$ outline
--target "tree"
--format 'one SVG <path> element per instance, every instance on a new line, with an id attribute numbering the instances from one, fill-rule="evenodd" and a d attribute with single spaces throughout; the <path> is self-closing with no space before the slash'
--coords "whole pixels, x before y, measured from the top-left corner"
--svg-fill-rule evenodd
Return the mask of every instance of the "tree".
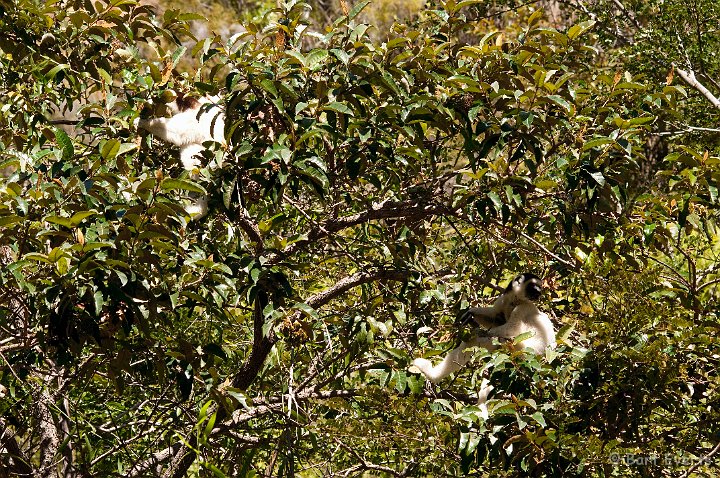
<path id="1" fill-rule="evenodd" d="M 659 117 L 676 113 L 686 99 L 683 87 L 650 82 L 627 71 L 596 71 L 595 23 L 589 19 L 561 31 L 545 26 L 542 10 L 520 9 L 524 23 L 500 32 L 484 31 L 474 19 L 479 1 L 433 3 L 411 24 L 394 26 L 390 39 L 375 42 L 357 16 L 366 3 L 353 5 L 323 34 L 306 25 L 303 2 L 284 3 L 230 42 L 217 37 L 200 38 L 190 52 L 198 67 L 184 74 L 173 71 L 186 53 L 187 22 L 199 17 L 170 10 L 160 18 L 135 1 L 36 3 L 19 0 L 0 9 L 1 88 L 0 154 L 6 172 L 0 190 L 0 295 L 3 473 L 23 476 L 124 476 L 459 475 L 492 471 L 497 476 L 600 474 L 641 466 L 644 473 L 713 472 L 718 439 L 715 330 L 717 326 L 717 157 L 693 144 L 679 145 L 648 175 L 643 170 L 646 140 L 656 131 Z M 472 366 L 437 388 L 407 369 L 414 356 L 438 354 L 454 344 L 451 324 L 460 309 L 488 299 L 496 285 L 523 269 L 542 273 L 554 287 L 546 308 L 555 315 L 561 345 L 541 359 L 521 352 L 479 353 Z M 227 148 L 214 147 L 195 181 L 176 164 L 175 152 L 138 135 L 131 125 L 146 102 L 171 98 L 175 90 L 222 95 L 227 117 Z M 190 223 L 182 204 L 186 193 L 208 193 L 212 211 L 208 218 Z M 473 396 L 483 375 L 496 386 L 486 421 Z M 79 119 L 71 135 L 58 128 L 52 113 L 75 107 Z"/>

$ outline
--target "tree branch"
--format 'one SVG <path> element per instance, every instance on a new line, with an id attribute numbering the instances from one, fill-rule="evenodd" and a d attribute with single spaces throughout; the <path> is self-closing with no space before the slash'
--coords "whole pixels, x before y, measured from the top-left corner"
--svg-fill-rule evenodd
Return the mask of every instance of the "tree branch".
<path id="1" fill-rule="evenodd" d="M 154 453 L 144 461 L 136 463 L 128 472 L 127 476 L 131 477 L 150 476 L 160 476 L 162 469 L 162 463 L 168 460 L 172 456 L 178 453 L 178 451 L 183 447 L 179 442 L 166 448 L 158 452 Z"/>
<path id="2" fill-rule="evenodd" d="M 299 249 L 341 230 L 375 220 L 395 218 L 410 218 L 419 219 L 448 212 L 446 206 L 414 200 L 404 201 L 395 201 L 387 200 L 378 204 L 374 204 L 366 211 L 334 219 L 329 219 L 311 229 L 306 239 L 295 242 L 282 251 L 282 255 L 289 255 L 294 253 Z"/>
<path id="3" fill-rule="evenodd" d="M 249 357 L 232 380 L 232 386 L 241 390 L 246 390 L 252 383 L 259 373 L 277 338 L 271 327 L 266 336 L 263 331 L 265 324 L 263 311 L 268 299 L 264 292 L 260 292 L 255 300 L 254 319 L 254 333 L 253 346 Z M 305 303 L 314 308 L 320 307 L 349 290 L 360 285 L 379 280 L 402 281 L 410 278 L 410 271 L 380 269 L 376 271 L 368 272 L 360 272 L 340 280 L 331 287 L 306 299 Z M 180 447 L 162 476 L 166 477 L 179 478 L 183 477 L 196 458 L 196 453 L 194 449 L 195 437 L 189 437 L 188 441 L 190 446 L 184 445 Z M 257 407 L 245 413 L 241 413 L 233 416 L 233 424 L 251 419 L 255 416 L 271 411 L 283 403 L 273 406 L 269 405 L 262 407 Z M 216 422 L 222 422 L 228 417 L 224 408 L 218 408 Z M 292 316 L 296 319 L 300 318 L 302 311 L 296 311 Z"/>
<path id="4" fill-rule="evenodd" d="M 233 377 L 232 386 L 245 391 L 255 379 L 273 346 L 276 341 L 276 336 L 271 327 L 266 336 L 264 332 L 265 324 L 265 319 L 263 311 L 268 302 L 267 292 L 259 291 L 254 301 L 253 324 L 253 344 L 250 355 L 237 374 Z"/>
<path id="5" fill-rule="evenodd" d="M 701 83 L 697 79 L 693 70 L 691 69 L 685 70 L 673 63 L 673 66 L 683 80 L 689 85 L 694 88 L 700 93 L 715 107 L 720 109 L 720 100 Z"/>
<path id="6" fill-rule="evenodd" d="M 698 293 L 707 288 L 716 284 L 720 283 L 720 278 L 716 278 L 716 279 L 711 280 L 704 283 L 698 286 L 697 291 Z"/>
<path id="7" fill-rule="evenodd" d="M 699 466 L 710 463 L 710 459 L 720 451 L 720 443 L 718 443 L 708 454 L 704 456 L 689 468 L 680 478 L 686 478 L 690 476 Z"/>
<path id="8" fill-rule="evenodd" d="M 242 209 L 238 215 L 238 223 L 241 228 L 250 238 L 255 244 L 256 253 L 260 253 L 264 249 L 264 245 L 261 233 L 258 226 L 250 217 L 246 209 L 244 208 L 240 208 Z"/>
<path id="9" fill-rule="evenodd" d="M 344 449 L 358 460 L 358 465 L 359 469 L 364 470 L 380 472 L 386 473 L 392 476 L 401 477 L 403 475 L 395 469 L 379 465 L 369 462 L 362 457 L 355 449 L 347 445 L 339 439 L 335 438 L 336 443 Z"/>
<path id="10" fill-rule="evenodd" d="M 28 459 L 18 445 L 15 434 L 10 431 L 4 419 L 0 418 L 0 428 L 3 428 L 0 432 L 0 450 L 4 449 L 8 452 L 4 459 L 6 468 L 13 476 L 24 477 L 36 476 L 36 474 L 30 465 Z"/>
<path id="11" fill-rule="evenodd" d="M 639 22 L 635 16 L 634 12 L 630 11 L 624 6 L 620 0 L 613 0 L 613 2 L 623 13 L 626 17 L 631 20 L 634 25 L 638 30 L 642 30 L 642 26 Z"/>
<path id="12" fill-rule="evenodd" d="M 668 131 L 664 131 L 656 133 L 659 136 L 674 136 L 686 134 L 697 131 L 701 132 L 720 133 L 720 129 L 716 128 L 700 127 L 688 125 L 672 125 L 678 129 Z"/>
<path id="13" fill-rule="evenodd" d="M 53 477 L 57 474 L 55 469 L 56 465 L 55 459 L 61 444 L 61 440 L 57 425 L 52 415 L 51 410 L 53 399 L 45 386 L 35 392 L 35 402 L 34 411 L 38 425 L 38 429 L 41 437 L 40 442 L 40 458 L 39 477 Z"/>
<path id="14" fill-rule="evenodd" d="M 277 339 L 272 329 L 265 335 L 263 334 L 264 318 L 262 311 L 264 307 L 262 300 L 256 300 L 256 306 L 254 316 L 254 343 L 250 356 L 238 373 L 233 377 L 232 386 L 244 390 L 248 388 L 259 372 L 266 358 Z M 392 270 L 380 270 L 371 272 L 360 272 L 339 280 L 333 286 L 306 299 L 305 303 L 311 307 L 316 308 L 321 307 L 340 295 L 357 286 L 371 282 L 381 280 L 402 281 L 407 279 L 410 275 L 410 271 Z M 291 320 L 296 320 L 300 318 L 303 312 L 299 310 L 293 313 Z"/>
<path id="15" fill-rule="evenodd" d="M 336 297 L 357 286 L 371 282 L 383 280 L 396 281 L 402 281 L 406 280 L 410 277 L 411 272 L 407 270 L 389 270 L 381 269 L 373 272 L 360 272 L 344 278 L 335 283 L 332 287 L 312 296 L 305 301 L 306 304 L 314 308 L 323 306 Z M 299 310 L 296 314 L 301 314 Z"/>

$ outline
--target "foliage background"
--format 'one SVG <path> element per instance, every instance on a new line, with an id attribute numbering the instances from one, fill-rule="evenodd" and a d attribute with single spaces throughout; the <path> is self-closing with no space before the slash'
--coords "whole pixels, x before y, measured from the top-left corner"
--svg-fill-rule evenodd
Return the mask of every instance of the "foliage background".
<path id="1" fill-rule="evenodd" d="M 219 4 L 200 14 L 128 0 L 107 2 L 7 0 L 0 3 L 0 405 L 1 476 L 715 476 L 720 440 L 717 379 L 718 345 L 718 171 L 715 2 L 435 2 L 411 6 L 393 26 L 391 3 Z M 543 303 L 559 330 L 559 347 L 540 358 L 508 350 L 477 354 L 471 366 L 435 387 L 407 367 L 415 356 L 441 355 L 461 338 L 453 320 L 466 306 L 486 303 L 520 270 L 545 276 L 549 291 Z M 225 144 L 208 145 L 207 163 L 195 181 L 179 167 L 175 150 L 135 131 L 132 123 L 147 102 L 171 98 L 173 91 L 220 95 L 228 117 Z M 184 216 L 183 195 L 207 191 L 212 213 L 197 223 Z M 484 376 L 496 386 L 484 419 L 474 397 Z"/>

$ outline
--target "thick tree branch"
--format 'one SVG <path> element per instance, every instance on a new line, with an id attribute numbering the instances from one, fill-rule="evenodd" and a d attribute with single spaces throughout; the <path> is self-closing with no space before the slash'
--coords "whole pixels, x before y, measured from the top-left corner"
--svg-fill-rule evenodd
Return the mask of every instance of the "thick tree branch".
<path id="1" fill-rule="evenodd" d="M 689 85 L 694 88 L 700 93 L 716 108 L 720 109 L 720 100 L 701 83 L 697 79 L 693 70 L 691 69 L 685 70 L 673 63 L 673 66 L 683 80 Z"/>
<path id="2" fill-rule="evenodd" d="M 380 219 L 403 218 L 420 219 L 449 212 L 446 207 L 438 204 L 415 200 L 403 201 L 392 201 L 388 200 L 371 206 L 369 210 L 347 216 L 327 220 L 311 229 L 306 238 L 290 245 L 282 251 L 282 255 L 289 255 L 306 246 L 332 234 L 357 225 Z"/>
<path id="3" fill-rule="evenodd" d="M 264 305 L 262 300 L 256 300 L 256 306 L 254 316 L 254 343 L 250 356 L 241 369 L 232 380 L 233 387 L 243 390 L 247 389 L 259 372 L 277 338 L 272 329 L 265 335 L 263 334 L 264 322 L 264 316 L 262 312 Z M 410 277 L 410 271 L 392 270 L 378 270 L 370 272 L 360 272 L 339 280 L 333 286 L 306 299 L 305 303 L 311 307 L 317 308 L 322 306 L 351 289 L 360 285 L 380 280 L 403 281 Z M 292 319 L 296 320 L 300 318 L 303 312 L 298 310 L 293 315 Z"/>
<path id="4" fill-rule="evenodd" d="M 263 331 L 265 327 L 263 310 L 268 299 L 264 292 L 260 292 L 255 300 L 254 319 L 254 336 L 252 349 L 249 357 L 232 380 L 232 386 L 245 391 L 256 378 L 277 339 L 277 337 L 271 328 L 266 335 Z M 407 280 L 410 276 L 410 271 L 380 269 L 369 272 L 360 272 L 344 278 L 337 282 L 331 287 L 306 299 L 305 303 L 314 308 L 320 307 L 353 288 L 364 284 L 380 280 L 399 281 Z M 190 437 L 189 441 L 191 446 L 181 446 L 177 451 L 162 476 L 176 478 L 183 477 L 196 458 L 196 454 L 194 450 L 195 437 Z M 262 407 L 257 407 L 247 412 L 233 417 L 233 423 L 246 421 L 256 416 L 273 410 L 272 404 Z M 220 423 L 226 419 L 227 415 L 224 408 L 218 408 L 216 421 Z M 301 317 L 302 312 L 298 311 L 292 316 L 297 319 Z M 283 406 L 280 404 L 273 407 Z"/>
<path id="5" fill-rule="evenodd" d="M 411 272 L 407 270 L 390 270 L 380 269 L 380 270 L 369 272 L 360 272 L 344 278 L 335 283 L 332 287 L 312 296 L 305 301 L 306 304 L 314 308 L 320 307 L 326 304 L 331 300 L 341 295 L 354 287 L 368 283 L 378 281 L 402 281 L 406 280 L 410 277 Z"/>
<path id="6" fill-rule="evenodd" d="M 276 336 L 271 328 L 265 336 L 264 330 L 265 326 L 265 319 L 263 311 L 268 302 L 267 292 L 260 291 L 257 296 L 254 303 L 253 324 L 253 344 L 250 355 L 239 371 L 234 377 L 232 381 L 232 386 L 243 390 L 247 389 L 256 377 L 276 340 Z"/>
<path id="7" fill-rule="evenodd" d="M 179 442 L 159 452 L 153 453 L 150 457 L 143 461 L 136 463 L 128 472 L 128 477 L 153 476 L 160 476 L 162 468 L 162 464 L 172 456 L 178 453 L 182 446 Z"/>
<path id="8" fill-rule="evenodd" d="M 54 400 L 45 386 L 36 391 L 35 396 L 34 412 L 38 425 L 38 429 L 41 436 L 40 445 L 40 471 L 39 476 L 44 477 L 53 477 L 57 474 L 55 461 L 61 444 L 61 440 L 57 425 L 51 412 L 51 407 Z"/>
<path id="9" fill-rule="evenodd" d="M 261 233 L 258 226 L 250 217 L 246 210 L 243 207 L 238 216 L 238 223 L 241 228 L 249 237 L 256 244 L 255 248 L 257 253 L 261 252 L 264 248 L 264 245 Z"/>

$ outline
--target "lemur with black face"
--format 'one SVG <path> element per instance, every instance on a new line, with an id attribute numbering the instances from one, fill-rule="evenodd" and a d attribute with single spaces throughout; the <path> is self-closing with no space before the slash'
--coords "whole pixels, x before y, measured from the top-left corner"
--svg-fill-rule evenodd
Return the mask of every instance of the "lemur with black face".
<path id="1" fill-rule="evenodd" d="M 191 177 L 197 177 L 195 170 L 201 163 L 202 153 L 206 148 L 203 143 L 212 141 L 224 144 L 225 117 L 223 109 L 208 98 L 195 98 L 179 94 L 174 101 L 165 105 L 171 112 L 171 117 L 137 118 L 136 126 L 145 130 L 157 137 L 180 148 L 180 160 L 185 170 L 192 172 Z M 197 220 L 205 216 L 208 211 L 207 198 L 203 196 L 196 199 L 185 208 L 192 220 Z"/>
<path id="2" fill-rule="evenodd" d="M 553 325 L 548 316 L 537 308 L 534 302 L 540 297 L 542 290 L 542 280 L 533 274 L 525 273 L 515 278 L 491 307 L 469 308 L 461 319 L 464 323 L 472 319 L 479 325 L 488 329 L 483 336 L 477 336 L 470 340 L 462 343 L 448 354 L 438 365 L 433 366 L 429 359 L 417 358 L 412 362 L 431 382 L 436 383 L 451 374 L 461 369 L 472 357 L 472 353 L 465 350 L 471 347 L 482 347 L 492 352 L 499 346 L 493 343 L 493 338 L 511 340 L 520 335 L 530 332 L 531 336 L 527 337 L 516 345 L 530 349 L 537 354 L 542 354 L 546 348 L 555 346 L 555 333 Z M 503 325 L 496 325 L 504 319 Z"/>

